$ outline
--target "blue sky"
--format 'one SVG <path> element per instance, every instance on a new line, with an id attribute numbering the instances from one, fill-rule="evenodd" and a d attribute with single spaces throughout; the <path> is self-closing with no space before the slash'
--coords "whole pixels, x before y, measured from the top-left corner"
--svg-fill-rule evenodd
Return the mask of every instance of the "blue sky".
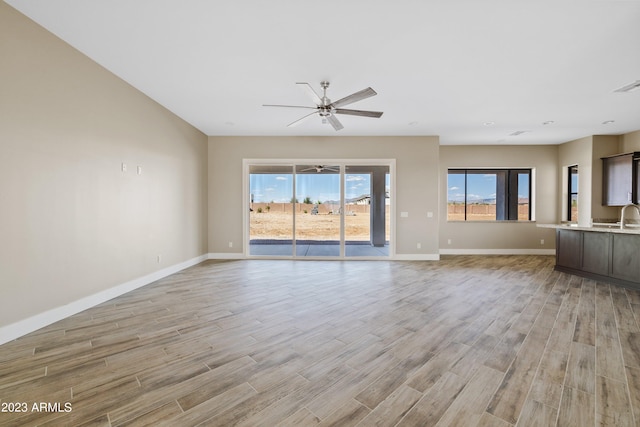
<path id="1" fill-rule="evenodd" d="M 496 195 L 496 174 L 467 174 L 467 201 L 470 202 L 495 199 Z M 464 202 L 465 184 L 465 177 L 463 173 L 458 174 L 450 173 L 448 176 L 448 201 Z M 518 198 L 529 198 L 529 184 L 528 179 L 518 179 Z M 527 175 L 518 175 L 522 177 Z"/>
<path id="2" fill-rule="evenodd" d="M 473 179 L 469 179 L 469 187 L 467 191 L 467 200 L 469 201 L 489 199 L 495 198 L 496 192 L 496 182 L 495 175 L 477 175 Z M 465 174 L 448 174 L 448 201 L 463 202 L 465 199 Z"/>
<path id="3" fill-rule="evenodd" d="M 257 203 L 262 202 L 290 202 L 292 196 L 293 180 L 293 174 L 250 174 L 250 192 L 253 196 L 253 201 Z M 322 201 L 340 201 L 340 174 L 296 174 L 296 197 L 301 203 L 306 197 L 310 197 L 313 202 Z M 370 174 L 346 174 L 345 178 L 346 184 L 345 198 L 349 199 L 370 193 Z M 387 190 L 389 187 L 389 177 L 387 173 Z"/>

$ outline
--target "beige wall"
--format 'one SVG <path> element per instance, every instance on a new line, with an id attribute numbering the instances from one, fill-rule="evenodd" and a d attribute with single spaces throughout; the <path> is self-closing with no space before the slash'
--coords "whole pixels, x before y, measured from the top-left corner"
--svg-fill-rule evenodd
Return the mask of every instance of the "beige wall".
<path id="1" fill-rule="evenodd" d="M 207 253 L 207 140 L 206 136 L 0 1 L 0 160 L 0 327 L 19 321 Z M 126 174 L 120 170 L 123 161 L 129 166 Z M 135 174 L 137 165 L 142 166 L 142 175 Z"/>
<path id="2" fill-rule="evenodd" d="M 555 223 L 558 199 L 557 186 L 557 162 L 558 146 L 537 145 L 539 146 L 440 146 L 440 247 L 443 252 L 462 252 L 512 250 L 552 250 L 555 246 L 553 230 L 539 228 L 532 222 L 492 222 L 488 223 L 447 221 L 447 169 L 454 168 L 535 168 L 534 196 L 535 200 L 535 220 L 539 223 Z M 540 244 L 540 239 L 544 239 L 544 244 Z"/>
<path id="3" fill-rule="evenodd" d="M 560 196 L 558 207 L 558 211 L 559 221 L 566 221 L 568 208 L 565 202 L 568 198 L 568 174 L 567 170 L 569 166 L 578 165 L 578 224 L 582 226 L 588 226 L 591 219 L 592 196 L 593 141 L 593 137 L 590 136 L 567 142 L 559 146 L 558 165 L 558 192 Z"/>
<path id="4" fill-rule="evenodd" d="M 592 151 L 591 184 L 591 213 L 588 219 L 589 222 L 594 218 L 597 220 L 618 218 L 619 214 L 619 208 L 604 206 L 602 204 L 602 186 L 603 166 L 602 157 L 604 157 L 620 153 L 620 142 L 621 136 L 612 136 L 594 135 L 592 138 Z M 581 173 L 579 168 L 579 174 Z"/>
<path id="5" fill-rule="evenodd" d="M 563 197 L 562 167 L 579 163 L 581 194 L 581 205 L 590 206 L 589 215 L 610 213 L 598 207 L 599 157 L 617 152 L 640 151 L 640 130 L 618 137 L 589 137 L 558 146 L 513 147 L 495 146 L 438 146 L 438 137 L 207 137 L 2 2 L 0 4 L 0 160 L 0 328 L 163 270 L 209 253 L 231 255 L 241 253 L 243 236 L 242 181 L 242 159 L 396 159 L 396 253 L 411 258 L 438 254 L 439 249 L 553 249 L 553 231 L 536 228 L 534 223 L 447 223 L 446 218 L 446 170 L 451 167 L 532 167 L 536 169 L 536 219 L 538 223 L 560 221 Z M 129 167 L 127 173 L 120 170 L 123 162 Z M 402 211 L 410 213 L 406 219 L 399 216 Z M 142 167 L 142 175 L 136 173 L 137 165 Z"/>
<path id="6" fill-rule="evenodd" d="M 640 151 L 640 130 L 628 133 L 620 136 L 620 146 L 619 153 L 626 153 L 636 151 Z"/>
<path id="7" fill-rule="evenodd" d="M 396 254 L 417 256 L 438 253 L 438 155 L 439 145 L 437 137 L 332 137 L 209 137 L 209 252 L 217 254 L 242 253 L 243 227 L 243 212 L 242 205 L 243 159 L 335 159 L 339 160 L 358 159 L 396 159 L 396 201 L 397 205 L 396 232 Z M 409 217 L 399 218 L 401 211 L 408 212 Z M 433 212 L 434 216 L 428 219 L 427 212 Z M 228 248 L 228 242 L 234 242 L 233 248 Z M 421 249 L 417 249 L 417 243 L 421 243 Z"/>
<path id="8" fill-rule="evenodd" d="M 560 196 L 558 213 L 560 221 L 566 221 L 567 214 L 568 180 L 567 166 L 578 165 L 578 224 L 582 226 L 589 226 L 594 218 L 599 219 L 616 218 L 618 214 L 618 208 L 602 206 L 602 157 L 619 153 L 619 136 L 588 136 L 559 145 L 558 170 L 558 189 Z"/>

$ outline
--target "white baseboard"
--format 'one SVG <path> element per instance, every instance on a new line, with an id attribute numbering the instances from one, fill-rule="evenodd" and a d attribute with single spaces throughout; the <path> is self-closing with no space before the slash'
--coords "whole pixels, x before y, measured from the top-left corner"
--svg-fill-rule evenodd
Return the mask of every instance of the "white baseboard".
<path id="1" fill-rule="evenodd" d="M 246 259 L 245 255 L 242 253 L 208 253 L 207 258 L 208 259 L 234 260 L 242 259 Z"/>
<path id="2" fill-rule="evenodd" d="M 555 255 L 556 253 L 555 249 L 440 249 L 440 254 L 443 255 Z"/>
<path id="3" fill-rule="evenodd" d="M 17 322 L 4 326 L 0 327 L 0 345 L 63 319 L 126 293 L 204 261 L 208 258 L 207 255 L 202 255 L 195 258 L 165 268 L 141 277 L 132 280 L 75 301 L 60 307 L 55 308 Z"/>
<path id="4" fill-rule="evenodd" d="M 437 261 L 441 258 L 439 254 L 397 254 L 391 258 L 392 260 L 405 261 Z"/>
<path id="5" fill-rule="evenodd" d="M 387 258 L 381 257 L 359 257 L 348 259 L 353 261 L 362 260 L 400 260 L 435 261 L 439 260 L 439 254 L 396 254 L 395 256 Z M 243 253 L 208 253 L 208 259 L 232 260 L 247 259 L 247 258 Z M 301 257 L 296 260 L 309 260 L 309 257 Z M 326 259 L 322 257 L 314 257 L 313 260 Z M 294 258 L 284 258 L 289 260 Z M 263 259 L 269 259 L 268 257 Z"/>

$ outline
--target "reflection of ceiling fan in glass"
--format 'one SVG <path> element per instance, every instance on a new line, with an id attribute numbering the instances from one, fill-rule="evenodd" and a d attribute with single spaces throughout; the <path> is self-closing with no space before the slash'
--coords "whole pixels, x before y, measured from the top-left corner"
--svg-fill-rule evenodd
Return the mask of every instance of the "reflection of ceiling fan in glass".
<path id="1" fill-rule="evenodd" d="M 324 171 L 335 172 L 339 172 L 339 167 L 336 166 L 334 167 L 322 165 L 316 165 L 305 169 L 301 169 L 300 172 L 306 172 L 315 170 L 318 174 Z"/>
<path id="2" fill-rule="evenodd" d="M 336 116 L 338 114 L 352 115 L 366 117 L 378 118 L 382 116 L 383 112 L 361 110 L 345 109 L 340 107 L 377 95 L 377 93 L 370 87 L 359 91 L 333 102 L 326 96 L 326 92 L 329 85 L 329 81 L 322 81 L 321 86 L 323 90 L 323 95 L 321 98 L 308 83 L 297 83 L 311 98 L 316 105 L 316 107 L 288 105 L 262 104 L 263 106 L 274 107 L 297 108 L 312 109 L 314 111 L 289 124 L 288 127 L 294 126 L 317 114 L 322 118 L 323 123 L 329 122 L 336 131 L 343 129 L 343 126 Z"/>

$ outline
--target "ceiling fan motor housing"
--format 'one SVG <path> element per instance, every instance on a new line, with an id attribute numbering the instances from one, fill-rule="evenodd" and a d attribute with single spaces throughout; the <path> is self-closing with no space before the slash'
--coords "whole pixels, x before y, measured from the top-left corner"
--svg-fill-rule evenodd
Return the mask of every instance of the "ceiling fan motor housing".
<path id="1" fill-rule="evenodd" d="M 332 111 L 333 109 L 329 107 L 319 107 L 319 115 L 322 117 L 327 117 L 331 115 L 333 111 Z"/>

